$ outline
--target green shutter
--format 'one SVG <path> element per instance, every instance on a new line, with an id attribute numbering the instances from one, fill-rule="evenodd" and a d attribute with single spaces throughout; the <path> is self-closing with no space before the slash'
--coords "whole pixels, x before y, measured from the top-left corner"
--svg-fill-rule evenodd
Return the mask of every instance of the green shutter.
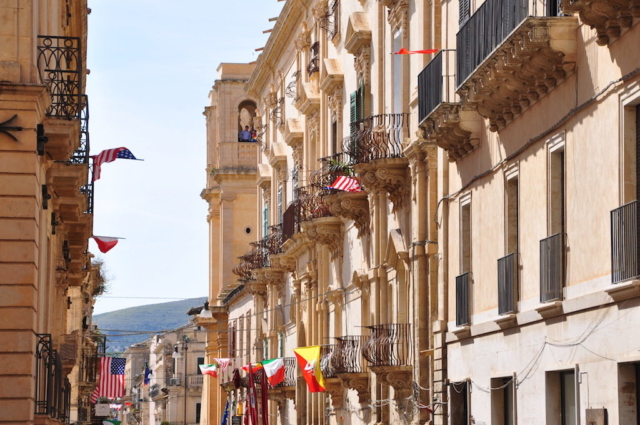
<path id="1" fill-rule="evenodd" d="M 364 116 L 365 110 L 365 98 L 364 100 L 365 92 L 364 81 L 361 81 L 357 93 L 357 104 L 356 108 L 357 116 L 357 120 L 361 120 L 365 118 Z"/>

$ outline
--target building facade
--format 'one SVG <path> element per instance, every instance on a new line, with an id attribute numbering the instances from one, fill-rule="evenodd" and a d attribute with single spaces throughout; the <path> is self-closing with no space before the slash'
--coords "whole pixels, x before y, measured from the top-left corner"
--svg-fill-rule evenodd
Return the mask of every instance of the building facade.
<path id="1" fill-rule="evenodd" d="M 88 250 L 88 239 L 92 234 L 92 185 L 89 180 L 88 98 L 85 91 L 87 19 L 89 11 L 85 0 L 61 0 L 39 1 L 20 0 L 0 3 L 0 297 L 0 382 L 0 422 L 21 424 L 70 422 L 72 409 L 79 422 L 86 421 L 84 398 L 95 377 L 80 374 L 77 384 L 85 387 L 72 390 L 69 375 L 83 360 L 86 353 L 97 348 L 88 331 L 93 293 L 91 278 L 91 256 Z"/>
<path id="2" fill-rule="evenodd" d="M 230 274 L 210 285 L 211 319 L 205 319 L 218 356 L 232 359 L 231 367 L 216 381 L 209 380 L 205 390 L 220 394 L 207 420 L 219 422 L 225 393 L 232 406 L 246 404 L 248 389 L 241 365 L 270 358 L 285 357 L 286 381 L 269 391 L 270 420 L 284 424 L 322 424 L 345 423 L 523 424 L 636 423 L 639 417 L 638 357 L 633 338 L 638 311 L 637 170 L 639 45 L 638 7 L 604 0 L 561 2 L 503 1 L 431 3 L 410 0 L 308 1 L 286 1 L 244 89 L 256 106 L 253 122 L 259 147 L 255 180 L 255 226 L 258 236 Z M 293 357 L 293 348 L 319 345 L 326 392 L 310 393 Z M 355 181 L 362 190 L 338 190 L 337 184 Z M 212 275 L 231 269 L 226 263 L 212 263 Z M 233 235 L 222 228 L 214 228 L 218 241 Z M 418 54 L 393 54 L 402 50 L 424 50 Z"/>

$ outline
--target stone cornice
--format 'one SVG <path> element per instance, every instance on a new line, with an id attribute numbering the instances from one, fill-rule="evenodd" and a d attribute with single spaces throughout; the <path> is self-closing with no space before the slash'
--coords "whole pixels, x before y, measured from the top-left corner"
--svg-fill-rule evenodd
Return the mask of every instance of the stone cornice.
<path id="1" fill-rule="evenodd" d="M 371 43 L 371 39 L 372 35 L 367 14 L 363 12 L 354 12 L 349 17 L 344 46 L 349 53 L 354 54 L 363 46 Z"/>
<path id="2" fill-rule="evenodd" d="M 291 34 L 296 32 L 296 29 L 300 27 L 304 8 L 307 2 L 298 0 L 288 0 L 283 7 L 276 22 L 262 53 L 258 59 L 255 69 L 246 85 L 246 89 L 247 93 L 258 93 L 262 91 L 261 88 L 270 77 L 273 70 L 267 64 L 271 62 L 276 62 L 276 58 L 289 50 L 280 48 L 284 44 L 291 39 Z"/>

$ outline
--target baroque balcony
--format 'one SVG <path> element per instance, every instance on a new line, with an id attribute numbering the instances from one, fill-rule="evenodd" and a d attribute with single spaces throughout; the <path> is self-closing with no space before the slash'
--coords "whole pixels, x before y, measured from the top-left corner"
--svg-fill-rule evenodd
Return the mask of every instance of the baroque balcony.
<path id="1" fill-rule="evenodd" d="M 601 46 L 605 46 L 615 39 L 621 36 L 622 31 L 630 28 L 633 24 L 633 18 L 640 18 L 640 3 L 633 1 L 595 0 L 563 0 L 561 8 L 563 13 L 575 13 L 579 14 L 581 21 L 596 30 L 596 43 Z"/>
<path id="2" fill-rule="evenodd" d="M 394 206 L 394 211 L 401 207 L 408 192 L 409 183 L 407 173 L 408 161 L 403 152 L 403 139 L 408 136 L 409 122 L 409 115 L 402 113 L 376 115 L 351 123 L 352 134 L 343 141 L 343 150 L 354 160 L 354 171 L 360 175 L 362 186 L 370 193 L 387 192 Z"/>
<path id="3" fill-rule="evenodd" d="M 529 0 L 487 0 L 462 26 L 457 35 L 457 60 L 458 92 L 463 106 L 472 106 L 485 118 L 489 120 L 490 131 L 498 131 L 546 94 L 575 69 L 576 56 L 576 31 L 579 21 L 574 17 L 529 16 Z"/>
<path id="4" fill-rule="evenodd" d="M 341 380 L 344 388 L 355 389 L 358 393 L 360 403 L 367 402 L 370 398 L 369 376 L 366 370 L 366 365 L 363 353 L 363 347 L 368 340 L 367 336 L 358 335 L 356 336 L 345 336 L 336 338 L 336 343 L 331 360 L 332 367 L 336 374 Z"/>
<path id="5" fill-rule="evenodd" d="M 412 380 L 412 360 L 410 324 L 393 323 L 367 326 L 371 333 L 363 348 L 363 355 L 370 364 L 370 368 L 376 375 L 379 381 L 393 387 L 396 391 L 396 398 L 402 397 L 412 390 L 411 384 Z"/>

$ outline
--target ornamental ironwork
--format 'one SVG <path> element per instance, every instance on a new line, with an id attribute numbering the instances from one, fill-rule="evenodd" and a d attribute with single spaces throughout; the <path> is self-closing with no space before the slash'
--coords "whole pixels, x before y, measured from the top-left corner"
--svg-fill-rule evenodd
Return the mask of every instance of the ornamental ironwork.
<path id="1" fill-rule="evenodd" d="M 296 70 L 292 76 L 292 79 L 288 84 L 285 90 L 285 96 L 294 99 L 294 102 L 298 97 L 297 89 L 297 85 L 300 75 L 300 70 Z"/>
<path id="2" fill-rule="evenodd" d="M 36 353 L 35 351 L 36 361 L 35 380 L 36 384 L 35 401 L 35 415 L 46 415 L 59 420 L 64 423 L 69 423 L 70 414 L 71 386 L 69 381 L 62 373 L 62 363 L 57 351 L 52 348 L 51 334 L 36 334 L 37 338 Z"/>
<path id="3" fill-rule="evenodd" d="M 311 58 L 307 66 L 307 71 L 309 76 L 310 76 L 319 71 L 319 50 L 320 46 L 318 40 L 312 44 L 310 48 Z"/>
<path id="4" fill-rule="evenodd" d="M 325 14 L 321 17 L 319 21 L 319 25 L 326 33 L 328 39 L 333 40 L 335 36 L 339 33 L 339 0 L 331 0 L 328 5 Z"/>
<path id="5" fill-rule="evenodd" d="M 409 114 L 403 113 L 397 113 L 393 114 L 383 114 L 371 116 L 351 123 L 351 135 L 343 140 L 343 151 L 347 152 L 353 160 L 355 164 L 368 163 L 376 159 L 399 158 L 404 157 L 403 148 L 403 139 L 408 132 L 409 124 Z"/>
<path id="6" fill-rule="evenodd" d="M 45 113 L 49 116 L 59 118 L 76 119 L 80 117 L 82 106 L 83 76 L 82 51 L 80 38 L 76 37 L 42 36 L 38 36 L 38 69 L 41 81 L 49 88 L 51 99 L 51 104 Z"/>

